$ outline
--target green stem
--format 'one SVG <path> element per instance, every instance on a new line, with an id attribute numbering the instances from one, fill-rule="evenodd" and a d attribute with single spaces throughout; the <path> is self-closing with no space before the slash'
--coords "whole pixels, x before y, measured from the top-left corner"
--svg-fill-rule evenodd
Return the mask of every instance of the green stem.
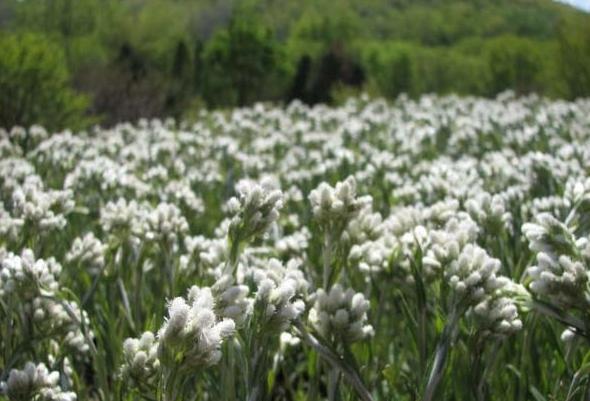
<path id="1" fill-rule="evenodd" d="M 305 342 L 311 347 L 325 360 L 334 368 L 339 369 L 362 401 L 373 401 L 373 399 L 368 389 L 367 389 L 357 371 L 351 367 L 339 356 L 330 349 L 324 345 L 316 338 L 306 330 L 301 321 L 295 319 L 294 324 Z"/>
<path id="2" fill-rule="evenodd" d="M 449 319 L 443 330 L 441 337 L 435 352 L 435 357 L 423 397 L 423 401 L 430 401 L 434 399 L 434 395 L 439 384 L 443 376 L 447 360 L 450 353 L 450 347 L 456 334 L 456 330 L 460 315 L 460 314 L 456 305 L 452 311 Z"/>
<path id="3" fill-rule="evenodd" d="M 331 233 L 327 229 L 324 234 L 323 257 L 323 285 L 324 289 L 328 290 L 331 273 L 332 244 Z"/>

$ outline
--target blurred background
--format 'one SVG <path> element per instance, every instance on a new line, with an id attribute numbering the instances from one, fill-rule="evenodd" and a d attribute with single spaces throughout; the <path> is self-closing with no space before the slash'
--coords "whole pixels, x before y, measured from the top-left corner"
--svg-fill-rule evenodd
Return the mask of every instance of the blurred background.
<path id="1" fill-rule="evenodd" d="M 350 96 L 362 93 L 393 99 L 403 93 L 413 97 L 428 93 L 492 96 L 509 89 L 521 94 L 536 93 L 549 97 L 570 99 L 590 95 L 590 4 L 584 0 L 558 2 L 547 0 L 233 0 L 0 0 L 0 127 L 41 124 L 55 131 L 66 127 L 77 129 L 99 123 L 104 126 L 145 117 L 193 118 L 203 108 L 226 108 L 266 101 L 282 104 L 297 99 L 309 104 L 323 103 L 336 104 Z"/>

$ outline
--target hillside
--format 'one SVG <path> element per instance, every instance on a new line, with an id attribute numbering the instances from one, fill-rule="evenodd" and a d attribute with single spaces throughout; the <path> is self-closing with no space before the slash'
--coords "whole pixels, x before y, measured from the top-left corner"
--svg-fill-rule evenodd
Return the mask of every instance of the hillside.
<path id="1" fill-rule="evenodd" d="M 21 48 L 27 46 L 59 49 L 47 52 L 53 66 L 62 63 L 68 75 L 68 88 L 85 95 L 89 114 L 104 123 L 154 116 L 189 117 L 202 106 L 227 107 L 268 100 L 280 102 L 298 98 L 308 103 L 337 102 L 351 94 L 364 92 L 393 99 L 403 92 L 413 96 L 431 92 L 492 96 L 509 88 L 521 93 L 537 92 L 552 97 L 572 98 L 590 95 L 590 15 L 563 4 L 547 0 L 486 1 L 480 0 L 370 0 L 366 1 L 340 0 L 329 3 L 307 0 L 172 1 L 166 0 L 58 0 L 28 1 L 6 0 L 0 6 L 1 44 L 6 55 L 11 48 L 15 55 L 0 62 L 0 92 L 15 91 L 49 73 L 32 71 L 30 77 L 13 71 L 23 71 L 23 65 L 14 65 L 21 51 L 30 54 L 38 50 Z M 51 126 L 59 123 L 31 117 L 10 120 L 26 125 L 36 121 Z M 15 109 L 44 108 L 23 103 Z M 0 109 L 0 126 L 7 122 Z M 6 78 L 14 75 L 24 82 Z"/>

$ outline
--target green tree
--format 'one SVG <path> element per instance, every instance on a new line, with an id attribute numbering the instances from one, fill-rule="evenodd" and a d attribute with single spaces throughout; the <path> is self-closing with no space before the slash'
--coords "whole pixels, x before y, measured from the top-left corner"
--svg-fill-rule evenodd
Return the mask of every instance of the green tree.
<path id="1" fill-rule="evenodd" d="M 502 36 L 489 41 L 486 50 L 486 58 L 489 66 L 490 78 L 489 84 L 490 94 L 495 94 L 507 89 L 512 89 L 520 93 L 526 93 L 537 91 L 543 84 L 538 80 L 543 66 L 543 58 L 540 50 L 542 49 L 541 43 L 538 43 L 529 39 L 510 36 Z"/>
<path id="2" fill-rule="evenodd" d="M 586 96 L 590 96 L 590 25 L 572 25 L 571 23 L 566 25 L 561 25 L 558 33 L 559 53 L 559 70 L 565 83 L 567 93 L 568 97 L 573 98 Z"/>
<path id="3" fill-rule="evenodd" d="M 245 105 L 254 101 L 273 97 L 272 89 L 282 89 L 280 79 L 284 72 L 283 57 L 279 44 L 274 38 L 271 32 L 255 23 L 233 20 L 228 28 L 218 31 L 208 43 L 204 52 L 205 76 L 204 83 L 204 98 L 211 105 Z"/>
<path id="4" fill-rule="evenodd" d="M 90 122 L 84 115 L 88 103 L 87 98 L 73 91 L 70 87 L 69 74 L 62 49 L 50 41 L 38 35 L 30 34 L 0 36 L 0 105 L 0 126 L 9 127 L 16 125 L 29 126 L 33 124 L 40 124 L 50 129 L 54 130 L 66 127 L 76 129 L 84 126 Z"/>

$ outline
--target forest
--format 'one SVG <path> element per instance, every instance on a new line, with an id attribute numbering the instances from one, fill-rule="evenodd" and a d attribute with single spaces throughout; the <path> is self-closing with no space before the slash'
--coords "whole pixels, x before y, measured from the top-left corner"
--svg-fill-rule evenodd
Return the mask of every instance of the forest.
<path id="1" fill-rule="evenodd" d="M 3 0 L 0 5 L 0 126 L 40 124 L 50 129 L 85 128 L 97 123 L 107 127 L 118 122 L 155 117 L 194 118 L 203 108 L 228 108 L 261 102 L 287 103 L 297 98 L 307 104 L 339 104 L 349 96 L 366 93 L 373 97 L 396 98 L 402 93 L 414 98 L 427 93 L 469 95 L 491 97 L 510 88 L 519 94 L 537 93 L 552 98 L 573 99 L 590 95 L 590 14 L 550 0 L 374 0 L 364 1 L 340 0 L 328 3 L 308 0 Z"/>

